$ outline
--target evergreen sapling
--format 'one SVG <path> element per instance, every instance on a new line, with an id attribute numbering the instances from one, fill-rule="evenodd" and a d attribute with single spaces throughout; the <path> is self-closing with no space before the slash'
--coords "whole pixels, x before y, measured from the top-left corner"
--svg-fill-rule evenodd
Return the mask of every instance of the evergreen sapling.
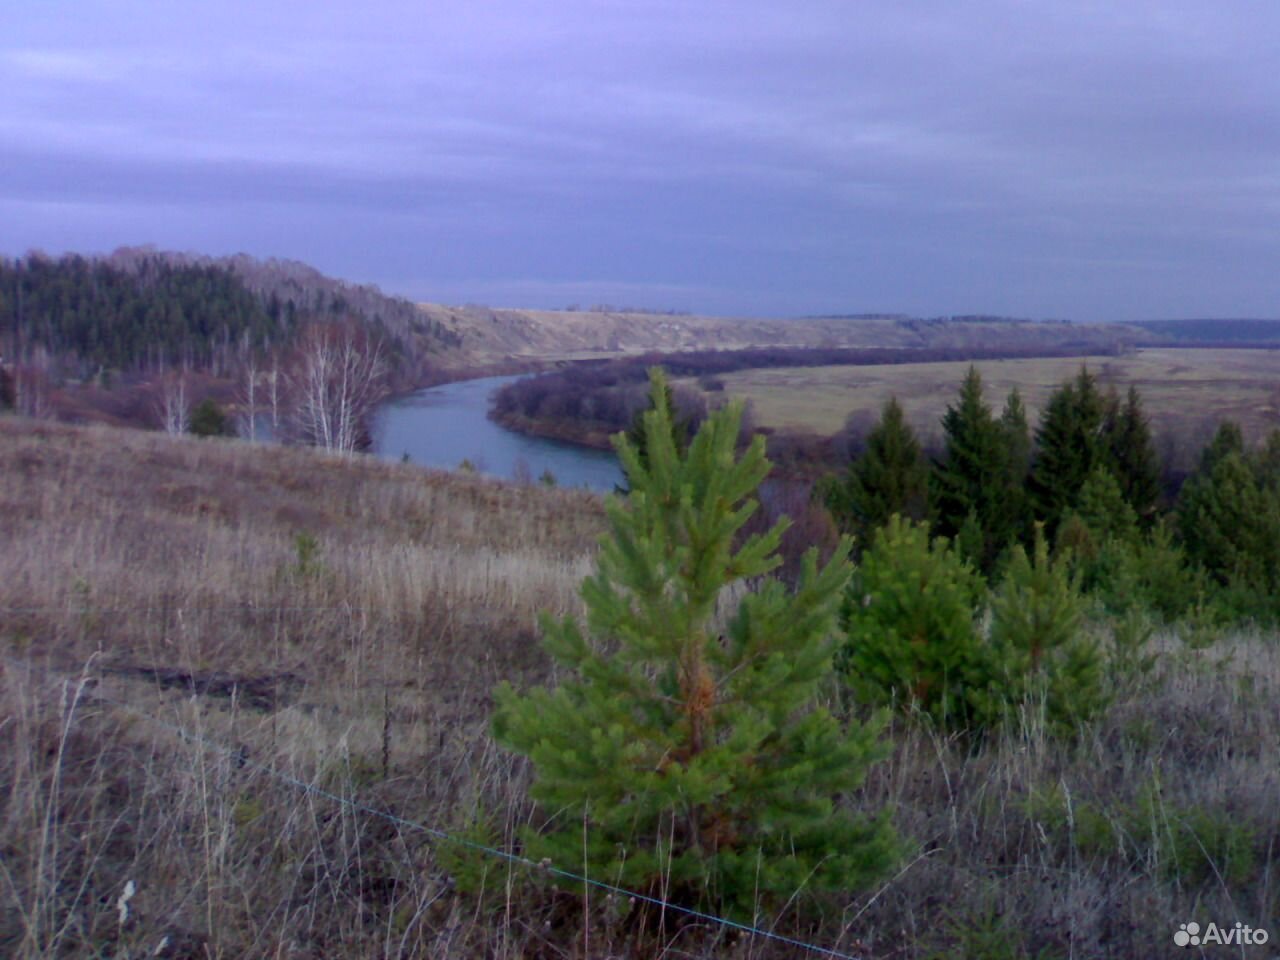
<path id="1" fill-rule="evenodd" d="M 645 457 L 625 435 L 614 438 L 631 493 L 607 500 L 609 531 L 602 543 L 597 572 L 581 585 L 587 621 L 544 619 L 545 646 L 563 673 L 559 687 L 520 693 L 505 684 L 496 691 L 495 736 L 501 745 L 531 758 L 535 775 L 531 793 L 546 821 L 522 834 L 527 857 L 650 895 L 747 917 L 798 894 L 853 891 L 881 877 L 902 851 L 886 814 L 864 817 L 849 807 L 870 766 L 885 756 L 878 720 L 844 727 L 820 703 L 831 674 L 831 635 L 848 572 L 847 543 L 823 566 L 811 550 L 794 593 L 767 575 L 780 563 L 776 551 L 786 522 L 744 540 L 738 533 L 757 506 L 752 496 L 770 469 L 759 436 L 739 458 L 735 451 L 742 408 L 734 403 L 712 414 L 682 454 L 674 438 L 664 377 L 652 372 L 653 408 L 644 415 Z"/>

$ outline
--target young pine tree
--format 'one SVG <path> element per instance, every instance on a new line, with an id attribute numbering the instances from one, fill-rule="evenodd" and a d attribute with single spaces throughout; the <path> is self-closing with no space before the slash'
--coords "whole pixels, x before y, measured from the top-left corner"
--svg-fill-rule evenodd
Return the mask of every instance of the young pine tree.
<path id="1" fill-rule="evenodd" d="M 670 384 L 664 381 L 662 391 L 662 399 L 670 413 L 668 420 L 668 430 L 676 450 L 682 454 L 688 447 L 692 424 L 689 419 L 679 416 L 674 394 Z M 626 438 L 635 449 L 641 464 L 647 466 L 648 462 L 648 443 L 645 418 L 647 413 L 653 411 L 657 404 L 656 395 L 651 392 L 645 407 L 636 412 L 626 432 Z M 622 493 L 630 492 L 625 482 L 616 488 L 615 492 Z"/>
<path id="2" fill-rule="evenodd" d="M 1007 713 L 1024 703 L 1043 704 L 1046 718 L 1055 727 L 1067 729 L 1096 715 L 1106 703 L 1105 662 L 1098 643 L 1080 632 L 1083 603 L 1078 586 L 1070 574 L 1068 557 L 1052 560 L 1042 530 L 1037 527 L 1032 558 L 1020 545 L 1014 548 L 1003 582 L 992 596 L 990 640 L 993 659 L 1001 665 L 1003 680 L 988 689 L 987 715 L 996 715 L 1003 708 Z"/>
<path id="3" fill-rule="evenodd" d="M 883 408 L 879 422 L 867 436 L 866 449 L 850 466 L 845 476 L 830 488 L 827 498 L 828 506 L 842 531 L 853 535 L 859 550 L 870 544 L 874 532 L 896 514 L 915 520 L 923 520 L 927 511 L 928 489 L 928 471 L 919 443 L 896 398 L 891 398 Z"/>
<path id="4" fill-rule="evenodd" d="M 983 726 L 986 721 L 975 713 L 975 693 L 989 686 L 992 666 L 976 622 L 977 609 L 985 588 L 981 578 L 945 538 L 930 539 L 928 527 L 894 517 L 877 534 L 850 583 L 841 617 L 848 641 L 839 661 L 850 690 L 859 702 L 920 710 L 946 729 L 968 729 Z"/>
<path id="5" fill-rule="evenodd" d="M 881 876 L 901 850 L 885 813 L 871 820 L 854 814 L 843 801 L 884 753 L 876 723 L 843 727 L 820 703 L 820 691 L 831 675 L 831 635 L 849 568 L 842 549 L 822 568 L 811 550 L 794 593 L 766 575 L 779 564 L 776 550 L 785 522 L 740 542 L 739 532 L 757 505 L 752 496 L 770 468 L 759 437 L 740 458 L 735 452 L 742 406 L 734 403 L 710 416 L 683 455 L 674 439 L 664 378 L 652 372 L 653 407 L 644 417 L 647 458 L 622 434 L 614 440 L 631 488 L 627 499 L 611 498 L 598 569 L 581 587 L 587 622 L 543 620 L 546 647 L 565 674 L 558 688 L 519 694 L 506 684 L 497 690 L 494 734 L 503 746 L 531 757 L 536 775 L 531 793 L 548 819 L 524 834 L 526 856 L 649 894 L 751 916 L 761 897 L 778 903 L 798 892 L 851 891 Z M 725 623 L 720 615 L 721 604 L 735 607 Z"/>

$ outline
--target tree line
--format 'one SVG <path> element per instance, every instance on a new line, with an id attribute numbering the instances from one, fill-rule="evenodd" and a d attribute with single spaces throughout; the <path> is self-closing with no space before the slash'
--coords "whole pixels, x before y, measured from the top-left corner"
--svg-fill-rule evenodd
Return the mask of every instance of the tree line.
<path id="1" fill-rule="evenodd" d="M 1085 367 L 1051 395 L 1033 432 L 1018 390 L 1011 391 L 998 415 L 987 401 L 979 373 L 972 367 L 942 419 L 943 443 L 939 456 L 928 458 L 895 398 L 886 403 L 861 452 L 842 473 L 823 482 L 822 497 L 840 527 L 868 547 L 894 515 L 922 524 L 932 535 L 946 538 L 974 568 L 988 575 L 1001 571 L 1016 547 L 1031 549 L 1039 530 L 1061 555 L 1068 553 L 1083 585 L 1117 604 L 1140 597 L 1166 617 L 1181 615 L 1197 602 L 1210 603 L 1225 613 L 1273 618 L 1280 614 L 1280 430 L 1255 449 L 1249 449 L 1238 426 L 1225 422 L 1202 454 L 1198 468 L 1175 492 L 1162 488 L 1162 467 L 1138 390 L 1131 387 L 1124 396 L 1103 389 Z"/>

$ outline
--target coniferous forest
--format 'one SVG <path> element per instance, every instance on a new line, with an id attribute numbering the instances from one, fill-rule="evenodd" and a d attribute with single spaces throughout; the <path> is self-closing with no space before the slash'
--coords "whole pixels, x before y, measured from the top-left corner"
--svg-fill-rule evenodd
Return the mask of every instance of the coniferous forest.
<path id="1" fill-rule="evenodd" d="M 297 322 L 298 305 L 263 300 L 251 292 L 228 268 L 206 265 L 174 264 L 158 258 L 142 261 L 133 269 L 124 269 L 104 261 L 72 256 L 54 260 L 37 257 L 0 261 L 0 336 L 7 353 L 18 358 L 40 348 L 78 371 L 82 377 L 102 368 L 132 372 L 186 363 L 197 367 L 211 367 L 219 350 L 229 351 L 246 339 L 257 348 L 286 341 Z"/>
<path id="2" fill-rule="evenodd" d="M 359 321 L 367 335 L 383 343 L 400 368 L 421 367 L 426 354 L 458 344 L 458 336 L 420 313 L 411 302 L 381 294 L 373 288 L 337 282 L 299 264 L 256 261 L 246 257 L 218 260 L 128 249 L 106 258 L 32 256 L 0 260 L 0 353 L 14 362 L 25 363 L 39 353 L 64 376 L 81 379 L 111 371 L 126 376 L 152 373 L 175 366 L 227 375 L 250 353 L 262 356 L 289 346 L 305 322 Z"/>

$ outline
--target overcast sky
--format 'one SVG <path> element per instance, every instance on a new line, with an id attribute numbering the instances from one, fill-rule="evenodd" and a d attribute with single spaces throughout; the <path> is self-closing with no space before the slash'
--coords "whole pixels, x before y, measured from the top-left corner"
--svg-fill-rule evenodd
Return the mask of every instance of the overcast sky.
<path id="1" fill-rule="evenodd" d="M 212 254 L 243 253 L 304 259 L 327 272 L 423 300 L 528 306 L 606 303 L 750 315 L 885 311 L 932 314 L 980 312 L 1093 320 L 1173 316 L 1280 316 L 1280 4 L 1273 0 L 1022 0 L 866 0 L 822 3 L 745 0 L 482 0 L 256 1 L 0 0 L 0 253 L 98 251 L 142 243 Z"/>

